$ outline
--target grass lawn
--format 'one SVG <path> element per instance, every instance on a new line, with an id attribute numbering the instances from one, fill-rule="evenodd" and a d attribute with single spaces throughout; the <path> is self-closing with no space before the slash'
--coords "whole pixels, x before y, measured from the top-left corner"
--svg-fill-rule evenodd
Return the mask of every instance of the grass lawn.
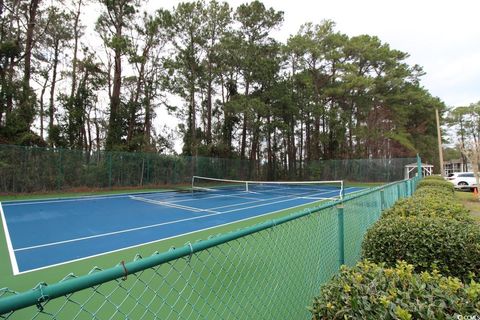
<path id="1" fill-rule="evenodd" d="M 464 204 L 466 208 L 470 210 L 470 212 L 475 219 L 480 223 L 480 200 L 474 196 L 475 195 L 471 192 L 465 191 L 456 191 L 455 194 L 458 199 Z"/>

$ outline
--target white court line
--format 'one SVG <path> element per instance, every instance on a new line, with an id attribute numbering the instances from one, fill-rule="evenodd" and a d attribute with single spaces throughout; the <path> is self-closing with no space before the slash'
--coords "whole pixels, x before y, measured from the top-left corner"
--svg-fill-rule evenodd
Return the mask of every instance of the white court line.
<path id="1" fill-rule="evenodd" d="M 177 234 L 169 237 L 157 239 L 143 243 L 133 245 L 113 250 L 79 258 L 61 262 L 37 268 L 31 269 L 25 271 L 19 272 L 17 266 L 17 273 L 14 272 L 14 275 L 19 275 L 41 270 L 47 269 L 58 266 L 102 256 L 113 253 L 135 248 L 141 247 L 146 245 L 155 243 L 184 236 L 217 228 L 261 217 L 266 216 L 287 210 L 288 209 L 293 209 L 306 206 L 310 203 L 306 203 L 299 205 L 270 212 L 237 220 L 230 222 L 209 227 L 188 232 Z M 144 228 L 150 227 L 149 225 Z M 201 218 L 200 216 L 195 218 Z"/>
<path id="2" fill-rule="evenodd" d="M 305 203 L 285 209 L 281 209 L 274 211 L 233 221 L 205 228 L 192 231 L 174 235 L 169 237 L 154 240 L 117 249 L 92 255 L 70 260 L 49 265 L 20 272 L 13 275 L 19 275 L 41 270 L 47 269 L 58 266 L 89 259 L 134 248 L 136 248 L 155 243 L 188 235 L 209 230 L 214 229 L 233 224 L 257 218 L 274 214 L 284 211 L 288 209 L 293 209 L 306 206 L 310 203 Z"/>
<path id="3" fill-rule="evenodd" d="M 18 264 L 14 252 L 12 244 L 8 227 L 6 222 L 6 218 L 2 207 L 2 203 L 0 203 L 0 213 L 5 234 L 7 246 L 12 267 L 13 274 L 15 275 L 19 273 Z"/>
<path id="4" fill-rule="evenodd" d="M 220 212 L 212 213 L 194 217 L 182 219 L 161 223 L 151 225 L 128 229 L 117 231 L 101 234 L 91 236 L 83 237 L 55 242 L 39 245 L 14 249 L 15 252 L 28 250 L 51 246 L 68 243 L 81 241 L 90 239 L 131 232 L 146 229 L 188 221 L 200 219 L 207 217 L 221 215 L 229 213 L 247 209 L 260 207 L 273 204 L 291 201 L 294 200 L 298 200 L 298 198 L 293 198 L 272 202 L 271 202 L 254 206 L 246 207 Z M 291 208 L 284 208 L 278 211 L 290 209 Z"/>
<path id="5" fill-rule="evenodd" d="M 48 199 L 29 202 L 19 202 L 5 203 L 2 205 L 7 206 L 32 205 L 44 204 L 57 203 L 70 202 L 83 201 L 112 199 L 115 198 L 127 198 L 131 196 L 131 194 L 127 194 L 129 195 L 125 195 L 103 196 L 94 196 L 82 198 L 72 198 L 66 199 L 52 200 L 48 200 Z"/>
<path id="6" fill-rule="evenodd" d="M 32 205 L 37 205 L 54 203 L 75 202 L 80 201 L 103 200 L 126 198 L 137 195 L 158 195 L 171 193 L 176 191 L 162 191 L 164 192 L 139 193 L 115 195 L 95 196 L 88 196 L 76 198 L 69 198 L 52 200 L 48 199 L 43 199 L 27 202 L 24 200 L 13 200 L 16 202 L 11 202 L 3 203 L 3 207 L 9 206 Z M 176 198 L 174 197 L 168 197 L 163 199 Z"/>
<path id="7" fill-rule="evenodd" d="M 161 226 L 173 224 L 187 221 L 199 219 L 206 217 L 223 214 L 223 212 L 218 213 L 213 213 L 194 217 L 182 219 L 161 223 L 145 226 L 128 229 L 111 232 L 95 235 L 66 240 L 39 245 L 14 249 L 15 252 L 28 250 L 58 245 L 68 243 L 81 241 L 96 238 L 104 237 L 119 234 L 131 232 L 146 229 L 153 228 Z"/>
<path id="8" fill-rule="evenodd" d="M 208 209 L 204 209 L 193 207 L 188 206 L 178 205 L 174 203 L 167 202 L 155 200 L 150 199 L 146 198 L 131 196 L 130 198 L 133 200 L 144 202 L 152 204 L 181 209 L 194 212 L 205 212 L 218 213 L 218 212 Z"/>
<path id="9" fill-rule="evenodd" d="M 195 197 L 184 198 L 184 197 L 177 201 L 170 201 L 170 203 L 178 203 L 192 201 L 197 201 L 207 199 L 218 198 L 220 197 L 237 198 L 249 200 L 258 199 L 256 198 L 249 197 L 237 195 L 233 195 L 219 194 L 221 195 L 216 195 L 203 197 L 199 198 Z M 160 199 L 164 201 L 168 201 L 171 199 L 177 199 L 180 197 L 168 197 L 170 198 L 166 198 Z"/>

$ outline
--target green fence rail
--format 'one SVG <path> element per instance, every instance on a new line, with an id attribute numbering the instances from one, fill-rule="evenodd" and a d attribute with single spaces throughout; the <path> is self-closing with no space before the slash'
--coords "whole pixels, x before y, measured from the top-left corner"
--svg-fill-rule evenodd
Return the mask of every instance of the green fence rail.
<path id="1" fill-rule="evenodd" d="M 89 188 L 110 188 L 168 186 L 188 183 L 193 175 L 221 178 L 257 180 L 343 180 L 367 182 L 389 182 L 404 179 L 404 165 L 416 162 L 415 158 L 382 159 L 319 160 L 300 164 L 293 174 L 285 168 L 273 168 L 264 163 L 258 162 L 254 164 L 247 160 L 198 157 L 186 157 L 174 155 L 164 155 L 153 153 L 98 152 L 4 145 L 0 145 L 0 193 L 11 193 L 41 192 Z"/>
<path id="2" fill-rule="evenodd" d="M 397 200 L 411 195 L 415 189 L 420 177 L 365 190 L 354 195 L 347 195 L 343 200 L 328 203 L 283 217 L 229 233 L 216 236 L 148 257 L 136 257 L 134 261 L 104 270 L 93 270 L 87 275 L 78 277 L 70 275 L 58 283 L 48 285 L 42 282 L 30 291 L 19 293 L 7 288 L 0 289 L 0 318 L 9 319 L 309 319 L 310 315 L 307 308 L 320 286 L 338 272 L 340 264 L 353 265 L 360 257 L 361 242 L 366 231 L 379 217 L 382 210 L 389 207 Z"/>

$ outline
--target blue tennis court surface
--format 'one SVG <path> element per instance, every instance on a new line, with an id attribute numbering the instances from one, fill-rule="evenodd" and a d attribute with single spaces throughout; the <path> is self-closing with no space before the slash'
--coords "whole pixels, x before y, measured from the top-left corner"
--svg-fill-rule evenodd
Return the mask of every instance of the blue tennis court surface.
<path id="1" fill-rule="evenodd" d="M 165 192 L 42 200 L 34 201 L 19 201 L 1 202 L 0 210 L 14 275 L 103 254 L 195 232 L 311 203 L 322 199 L 338 196 L 339 190 L 326 187 L 315 191 L 297 190 L 276 190 L 257 192 L 253 191 L 249 192 L 220 190 L 208 192 Z M 362 188 L 345 188 L 345 194 L 358 191 Z"/>

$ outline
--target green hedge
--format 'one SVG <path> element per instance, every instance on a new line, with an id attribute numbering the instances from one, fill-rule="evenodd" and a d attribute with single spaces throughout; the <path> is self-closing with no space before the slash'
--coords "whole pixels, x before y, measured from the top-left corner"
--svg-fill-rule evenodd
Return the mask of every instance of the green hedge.
<path id="1" fill-rule="evenodd" d="M 426 176 L 422 179 L 425 181 L 430 180 L 441 181 L 445 181 L 445 178 L 439 175 L 429 175 L 431 176 Z"/>
<path id="2" fill-rule="evenodd" d="M 469 212 L 455 197 L 453 186 L 449 182 L 433 180 L 428 181 L 422 181 L 419 183 L 420 187 L 411 198 L 408 198 L 397 201 L 394 206 L 384 212 L 382 217 L 387 218 L 398 216 L 406 217 L 411 216 L 422 216 L 433 217 L 450 218 L 458 220 L 473 222 L 474 221 Z"/>
<path id="3" fill-rule="evenodd" d="M 438 180 L 426 179 L 427 180 L 423 179 L 425 180 L 420 181 L 417 186 L 417 189 L 420 189 L 424 187 L 439 187 L 444 188 L 453 192 L 455 191 L 454 185 L 450 182 L 444 180 L 442 181 Z"/>
<path id="4" fill-rule="evenodd" d="M 405 217 L 412 216 L 440 217 L 472 222 L 473 219 L 466 208 L 453 197 L 443 193 L 443 191 L 435 191 L 425 188 L 429 192 L 422 192 L 422 189 L 418 190 L 413 197 L 400 200 L 396 202 L 394 206 L 387 210 L 382 215 L 383 218 L 389 218 L 395 216 Z"/>
<path id="5" fill-rule="evenodd" d="M 416 190 L 413 196 L 415 197 L 419 197 L 425 195 L 433 195 L 441 197 L 448 201 L 451 199 L 455 199 L 455 193 L 451 189 L 442 187 L 434 186 L 430 186 L 428 187 L 424 187 Z"/>
<path id="6" fill-rule="evenodd" d="M 394 266 L 397 260 L 403 260 L 414 265 L 417 272 L 429 270 L 435 267 L 443 274 L 459 277 L 463 280 L 469 279 L 470 273 L 478 273 L 474 276 L 478 279 L 480 268 L 480 229 L 478 225 L 468 222 L 444 218 L 419 216 L 415 217 L 407 217 L 396 216 L 389 218 L 382 218 L 371 228 L 367 232 L 362 245 L 362 256 L 375 262 L 384 262 L 389 266 Z"/>
<path id="7" fill-rule="evenodd" d="M 403 262 L 399 263 L 395 268 L 386 268 L 382 265 L 378 265 L 365 261 L 352 268 L 344 267 L 336 277 L 322 288 L 319 296 L 314 298 L 313 305 L 310 309 L 313 320 L 326 319 L 451 319 L 460 315 L 480 315 L 480 284 L 473 281 L 468 284 L 462 284 L 458 279 L 443 277 L 436 271 L 419 274 L 413 273 L 414 267 Z"/>
<path id="8" fill-rule="evenodd" d="M 416 192 L 411 198 L 400 200 L 390 209 L 384 212 L 381 218 L 367 232 L 362 245 L 362 255 L 366 260 L 353 269 L 343 268 L 340 275 L 322 287 L 320 296 L 315 298 L 311 310 L 314 319 L 451 319 L 459 315 L 466 316 L 480 314 L 480 266 L 480 226 L 476 224 L 466 208 L 455 198 L 453 184 L 438 178 L 428 178 L 420 182 Z"/>

